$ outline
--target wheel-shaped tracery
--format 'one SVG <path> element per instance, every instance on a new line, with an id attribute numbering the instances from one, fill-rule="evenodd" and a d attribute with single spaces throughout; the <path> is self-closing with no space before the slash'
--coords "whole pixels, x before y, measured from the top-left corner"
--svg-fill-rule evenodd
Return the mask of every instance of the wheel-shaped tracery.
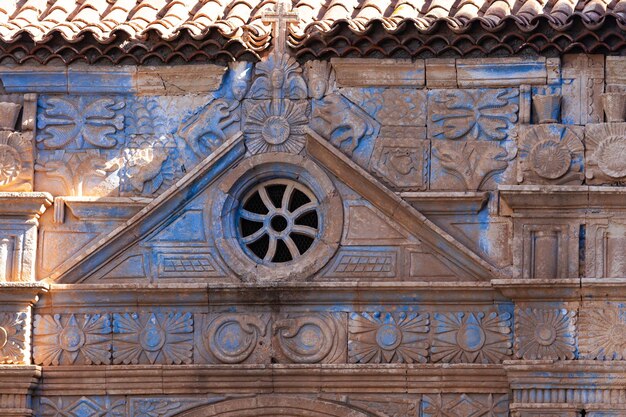
<path id="1" fill-rule="evenodd" d="M 315 195 L 305 186 L 289 179 L 275 179 L 258 184 L 245 195 L 238 210 L 239 216 L 239 238 L 249 256 L 266 262 L 281 263 L 295 260 L 309 250 L 319 235 L 319 203 Z"/>

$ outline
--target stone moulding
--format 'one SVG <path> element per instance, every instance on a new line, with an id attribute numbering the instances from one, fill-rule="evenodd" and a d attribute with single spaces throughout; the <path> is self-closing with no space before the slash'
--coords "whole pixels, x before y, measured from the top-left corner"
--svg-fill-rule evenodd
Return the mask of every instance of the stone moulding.
<path id="1" fill-rule="evenodd" d="M 459 391 L 477 393 L 507 393 L 506 375 L 501 366 L 477 364 L 415 365 L 398 364 L 370 365 L 273 365 L 240 365 L 236 367 L 220 365 L 160 366 L 156 367 L 135 366 L 65 367 L 45 367 L 43 373 L 46 382 L 38 393 L 45 395 L 65 395 L 68 389 L 80 389 L 86 395 L 116 394 L 153 395 L 165 394 L 172 395 L 200 394 L 209 392 L 228 394 L 255 394 L 276 392 L 287 393 L 325 392 L 334 393 L 371 393 L 373 389 L 378 393 L 436 393 L 453 385 Z"/>
<path id="2" fill-rule="evenodd" d="M 11 365 L 0 365 L 0 391 L 2 394 L 2 399 L 0 402 L 0 415 L 8 417 L 28 417 L 32 416 L 32 411 L 30 408 L 30 400 L 29 396 L 36 387 L 38 381 L 42 374 L 42 370 L 40 366 L 26 365 L 19 366 Z"/>

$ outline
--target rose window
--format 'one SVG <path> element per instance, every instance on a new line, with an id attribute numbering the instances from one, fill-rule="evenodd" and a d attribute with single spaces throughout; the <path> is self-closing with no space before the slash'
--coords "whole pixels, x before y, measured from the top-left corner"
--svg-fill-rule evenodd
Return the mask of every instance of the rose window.
<path id="1" fill-rule="evenodd" d="M 282 263 L 296 260 L 310 249 L 318 237 L 319 233 L 319 203 L 315 195 L 303 185 L 289 179 L 278 179 L 264 182 L 256 186 L 245 195 L 239 206 L 238 237 L 242 247 L 247 254 L 256 261 L 276 263 Z"/>

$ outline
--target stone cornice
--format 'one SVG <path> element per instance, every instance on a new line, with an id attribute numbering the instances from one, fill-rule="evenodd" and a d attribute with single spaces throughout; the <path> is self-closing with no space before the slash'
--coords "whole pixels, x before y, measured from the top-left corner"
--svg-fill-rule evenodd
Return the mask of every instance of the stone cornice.
<path id="1" fill-rule="evenodd" d="M 53 198 L 49 193 L 45 192 L 0 192 L 0 217 L 10 216 L 13 217 L 25 217 L 38 219 L 53 202 Z"/>
<path id="2" fill-rule="evenodd" d="M 399 195 L 418 210 L 426 215 L 451 215 L 462 214 L 475 215 L 482 209 L 489 199 L 489 193 L 485 192 L 404 192 Z"/>
<path id="3" fill-rule="evenodd" d="M 533 216 L 541 212 L 558 212 L 560 216 L 567 214 L 580 214 L 589 210 L 602 211 L 626 210 L 626 191 L 623 187 L 587 186 L 568 186 L 524 185 L 518 186 L 500 185 L 498 189 L 500 197 L 500 210 L 502 214 L 527 215 Z"/>
<path id="4" fill-rule="evenodd" d="M 596 300 L 623 300 L 626 296 L 626 278 L 573 278 L 569 279 L 527 279 L 493 280 L 491 285 L 506 297 L 516 302 L 523 301 L 573 301 Z"/>
<path id="5" fill-rule="evenodd" d="M 37 300 L 39 295 L 48 291 L 50 287 L 46 284 L 42 283 L 0 282 L 0 306 L 14 305 L 21 306 L 29 305 L 35 303 Z"/>
<path id="6" fill-rule="evenodd" d="M 63 395 L 72 390 L 78 390 L 85 395 L 121 394 L 150 395 L 174 395 L 179 394 L 224 393 L 243 394 L 281 392 L 286 393 L 310 392 L 353 393 L 369 393 L 373 391 L 381 393 L 437 393 L 445 389 L 460 392 L 485 393 L 506 393 L 508 389 L 506 375 L 500 365 L 436 365 L 273 365 L 245 365 L 229 366 L 225 365 L 151 366 L 132 365 L 128 366 L 101 366 L 45 367 L 38 391 L 41 395 Z"/>
<path id="7" fill-rule="evenodd" d="M 336 309 L 343 305 L 348 306 L 390 304 L 420 305 L 437 303 L 442 304 L 490 304 L 494 302 L 508 302 L 488 283 L 455 282 L 439 283 L 409 282 L 386 283 L 374 282 L 370 283 L 346 282 L 344 283 L 284 283 L 272 285 L 238 284 L 240 285 L 191 284 L 51 284 L 51 291 L 36 304 L 38 311 L 72 308 L 93 311 L 94 308 L 120 309 L 135 308 L 139 305 L 171 307 L 205 310 L 207 305 L 213 307 L 239 305 L 293 305 L 298 306 L 304 304 L 319 306 L 332 305 Z"/>

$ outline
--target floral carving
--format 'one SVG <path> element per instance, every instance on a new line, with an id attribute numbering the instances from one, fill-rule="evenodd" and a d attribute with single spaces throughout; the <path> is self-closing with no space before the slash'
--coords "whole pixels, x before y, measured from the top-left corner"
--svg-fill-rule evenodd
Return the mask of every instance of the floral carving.
<path id="1" fill-rule="evenodd" d="M 210 318 L 204 322 L 201 334 L 202 343 L 207 352 L 211 354 L 220 363 L 234 364 L 243 362 L 249 357 L 261 342 L 260 338 L 266 334 L 267 323 L 263 317 L 253 315 L 241 314 L 223 314 Z"/>
<path id="2" fill-rule="evenodd" d="M 459 89 L 455 90 L 434 90 L 429 97 L 429 136 L 433 138 L 458 140 L 459 139 L 471 139 L 502 140 L 506 139 L 512 126 L 518 120 L 518 91 L 511 89 L 482 89 L 476 90 Z"/>
<path id="3" fill-rule="evenodd" d="M 110 364 L 111 334 L 110 316 L 97 314 L 91 315 L 64 315 L 56 314 L 54 315 L 36 315 L 34 322 L 34 342 L 33 355 L 36 364 L 40 364 L 45 366 L 52 365 L 93 364 Z"/>
<path id="4" fill-rule="evenodd" d="M 349 323 L 349 359 L 351 363 L 426 363 L 428 354 L 428 343 L 425 335 L 429 329 L 429 314 L 403 313 L 393 314 L 389 312 L 362 313 L 351 313 Z"/>
<path id="5" fill-rule="evenodd" d="M 507 417 L 509 414 L 509 402 L 508 395 L 496 395 L 490 394 L 486 395 L 450 394 L 439 394 L 435 396 L 424 396 L 423 405 L 423 417 Z"/>
<path id="6" fill-rule="evenodd" d="M 315 106 L 313 112 L 311 125 L 314 130 L 348 155 L 352 155 L 365 137 L 373 135 L 377 131 L 377 127 L 369 115 L 359 108 L 353 105 L 345 98 L 337 94 L 331 94 L 318 101 Z"/>
<path id="7" fill-rule="evenodd" d="M 0 364 L 21 364 L 25 362 L 27 352 L 25 351 L 26 347 L 26 320 L 28 316 L 25 312 L 5 312 L 0 314 Z"/>
<path id="8" fill-rule="evenodd" d="M 133 417 L 162 417 L 168 415 L 168 413 L 179 410 L 181 407 L 181 402 L 166 400 L 157 398 L 155 399 L 147 399 L 134 402 L 134 412 Z"/>
<path id="9" fill-rule="evenodd" d="M 305 141 L 305 127 L 308 122 L 308 105 L 306 101 L 293 101 L 285 99 L 274 101 L 267 100 L 249 104 L 245 108 L 246 117 L 244 128 L 248 150 L 253 154 L 272 152 L 289 152 L 298 153 L 303 149 Z"/>
<path id="10" fill-rule="evenodd" d="M 442 189 L 458 189 L 474 191 L 485 189 L 490 179 L 507 169 L 509 161 L 515 157 L 515 153 L 510 154 L 507 149 L 494 142 L 461 142 L 433 141 L 432 148 L 432 154 L 438 164 L 433 163 L 433 188 Z M 439 176 L 435 166 L 440 166 L 443 172 L 454 176 L 459 181 L 446 181 L 444 176 Z M 460 187 L 453 182 L 460 182 Z"/>
<path id="11" fill-rule="evenodd" d="M 295 363 L 337 363 L 345 361 L 345 347 L 346 343 L 345 328 L 345 321 L 341 314 L 320 313 L 318 314 L 291 314 L 277 320 L 273 325 L 273 331 L 275 344 L 288 361 Z"/>
<path id="12" fill-rule="evenodd" d="M 67 152 L 63 150 L 58 150 L 51 153 L 41 153 L 35 167 L 37 173 L 46 177 L 49 188 L 52 183 L 57 183 L 56 194 L 67 196 L 102 196 L 111 194 L 118 184 L 108 181 L 108 175 L 118 170 L 120 165 L 118 158 L 108 158 L 101 150 L 89 149 L 79 152 Z"/>
<path id="13" fill-rule="evenodd" d="M 255 68 L 255 79 L 253 82 L 248 95 L 249 98 L 258 99 L 284 98 L 291 99 L 305 99 L 307 96 L 307 87 L 302 75 L 302 70 L 295 59 L 283 53 L 275 53 L 270 55 L 266 60 L 257 64 Z"/>
<path id="14" fill-rule="evenodd" d="M 154 313 L 126 313 L 113 315 L 113 360 L 114 364 L 136 364 L 140 363 L 159 364 L 186 364 L 191 363 L 193 342 L 193 321 L 191 313 L 172 312 L 166 313 L 156 312 Z"/>
<path id="15" fill-rule="evenodd" d="M 605 309 L 598 306 L 590 305 L 580 310 L 579 329 L 579 348 L 581 357 L 587 359 L 612 360 L 622 360 L 626 358 L 626 322 L 616 305 L 607 305 Z"/>
<path id="16" fill-rule="evenodd" d="M 512 354 L 511 329 L 511 315 L 507 313 L 491 313 L 477 312 L 467 313 L 460 312 L 456 313 L 435 313 L 433 322 L 434 336 L 431 349 L 431 357 L 434 362 L 459 363 L 499 363 Z"/>
<path id="17" fill-rule="evenodd" d="M 69 144 L 74 144 L 76 148 L 82 148 L 85 141 L 94 147 L 107 148 L 115 147 L 118 143 L 115 134 L 124 129 L 124 116 L 121 112 L 125 105 L 124 101 L 118 98 L 108 97 L 93 97 L 85 96 L 69 97 L 48 97 L 43 99 L 41 103 L 42 110 L 39 115 L 37 125 L 40 133 L 37 139 L 45 148 L 50 149 L 61 148 Z"/>
<path id="18" fill-rule="evenodd" d="M 28 177 L 32 176 L 33 162 L 32 147 L 30 142 L 26 136 L 20 132 L 4 131 L 0 131 L 0 189 L 6 189 L 10 187 L 13 190 L 19 190 L 25 188 L 18 183 L 19 179 L 24 176 L 26 170 L 30 168 L 31 173 Z M 26 189 L 30 190 L 30 186 Z"/>
<path id="19" fill-rule="evenodd" d="M 40 400 L 40 415 L 43 417 L 126 417 L 126 404 L 123 398 L 100 397 L 94 396 L 75 399 L 76 397 L 59 396 L 55 398 L 42 397 Z"/>
<path id="20" fill-rule="evenodd" d="M 597 184 L 610 183 L 622 183 L 626 182 L 626 123 L 604 123 L 602 124 L 590 124 L 585 127 L 586 163 L 586 177 L 589 183 Z"/>
<path id="21" fill-rule="evenodd" d="M 515 328 L 515 346 L 516 356 L 526 360 L 555 359 L 569 360 L 574 359 L 576 347 L 575 342 L 575 313 L 564 309 L 545 309 L 527 308 L 517 310 Z"/>
<path id="22" fill-rule="evenodd" d="M 567 127 L 563 125 L 545 124 L 547 125 L 524 126 L 520 136 L 519 150 L 520 160 L 518 164 L 518 183 L 563 184 L 580 184 L 583 179 L 583 145 L 579 134 L 575 134 L 574 127 Z"/>

